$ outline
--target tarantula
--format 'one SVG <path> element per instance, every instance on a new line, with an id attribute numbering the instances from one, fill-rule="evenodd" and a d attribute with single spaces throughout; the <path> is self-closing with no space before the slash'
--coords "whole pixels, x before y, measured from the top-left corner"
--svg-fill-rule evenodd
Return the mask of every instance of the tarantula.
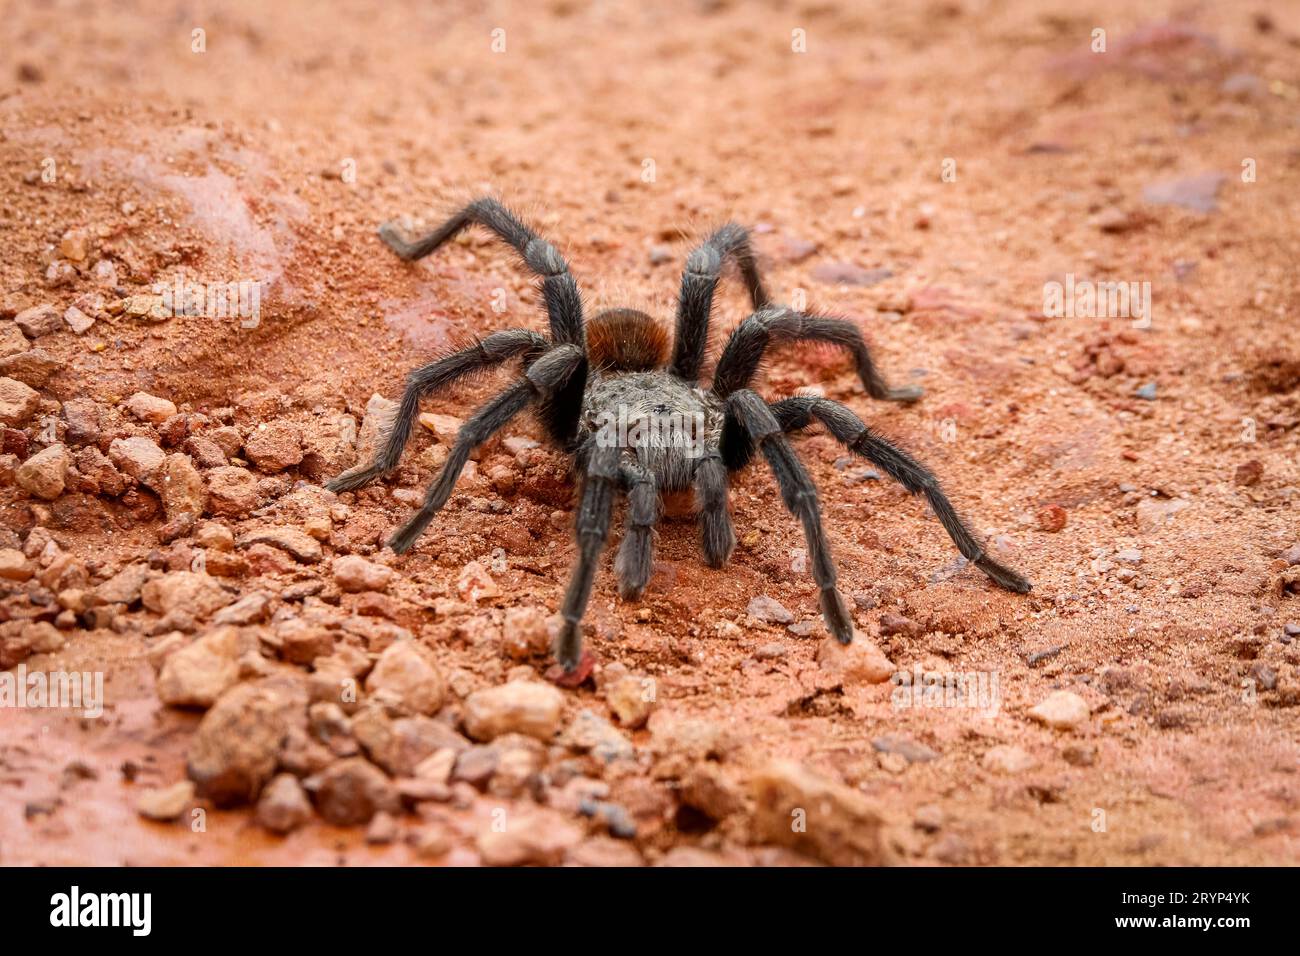
<path id="1" fill-rule="evenodd" d="M 758 273 L 748 231 L 734 224 L 723 225 L 689 254 L 681 282 L 671 359 L 665 330 L 643 311 L 610 308 L 585 320 L 577 284 L 558 250 L 497 201 L 487 197 L 470 203 L 430 234 L 408 243 L 390 222 L 379 229 L 380 238 L 404 261 L 424 258 L 468 226 L 481 224 L 514 248 L 538 279 L 549 320 L 549 337 L 524 329 L 502 330 L 412 372 L 392 422 L 371 463 L 348 470 L 326 485 L 335 492 L 358 489 L 396 468 L 423 398 L 462 378 L 513 359 L 522 360 L 522 375 L 465 421 L 421 506 L 388 542 L 396 553 L 407 552 L 447 501 L 472 451 L 532 405 L 552 442 L 573 458 L 576 473 L 584 476 L 576 519 L 577 559 L 563 602 L 554 652 L 566 673 L 578 667 L 582 644 L 581 624 L 610 527 L 616 493 L 627 494 L 626 527 L 614 566 L 621 597 L 639 598 L 652 573 L 653 532 L 661 513 L 663 492 L 693 491 L 705 561 L 715 569 L 727 563 L 736 541 L 728 508 L 729 477 L 761 452 L 773 473 L 785 506 L 802 524 L 825 625 L 841 644 L 852 641 L 853 624 L 836 586 L 837 572 L 822 524 L 817 490 L 786 436 L 819 422 L 852 452 L 867 459 L 911 493 L 924 496 L 961 553 L 1001 587 L 1023 594 L 1032 588 L 1028 579 L 989 556 L 946 497 L 934 475 L 906 452 L 870 430 L 848 406 L 823 398 L 800 395 L 767 403 L 750 386 L 770 346 L 790 341 L 819 341 L 848 351 L 867 394 L 876 399 L 911 403 L 922 395 L 918 387 L 890 387 L 879 372 L 857 327 L 846 319 L 804 313 L 773 303 Z M 715 290 L 728 260 L 737 264 L 755 311 L 730 333 L 707 388 L 700 384 Z"/>

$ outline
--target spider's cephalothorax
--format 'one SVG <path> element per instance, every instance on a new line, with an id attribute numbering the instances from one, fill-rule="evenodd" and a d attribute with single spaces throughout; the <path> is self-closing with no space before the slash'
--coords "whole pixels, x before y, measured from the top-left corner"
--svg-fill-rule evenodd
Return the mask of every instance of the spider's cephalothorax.
<path id="1" fill-rule="evenodd" d="M 933 474 L 899 447 L 872 432 L 848 406 L 823 398 L 798 396 L 767 402 L 750 387 L 768 347 L 788 341 L 818 341 L 848 350 L 867 393 L 878 400 L 913 401 L 922 394 L 919 388 L 890 388 L 878 372 L 857 326 L 844 319 L 803 313 L 771 303 L 759 276 L 747 231 L 731 223 L 717 230 L 689 255 L 682 278 L 672 352 L 665 331 L 646 314 L 630 309 L 610 309 L 584 321 L 578 288 L 561 254 L 494 199 L 479 199 L 425 237 L 408 243 L 389 225 L 380 228 L 380 238 L 404 260 L 423 258 L 470 224 L 481 224 L 511 245 L 539 278 L 549 320 L 549 337 L 524 329 L 503 330 L 413 372 L 386 436 L 372 462 L 351 469 L 328 483 L 334 492 L 359 488 L 396 468 L 424 397 L 474 372 L 520 358 L 523 371 L 510 386 L 476 411 L 465 423 L 419 509 L 389 542 L 396 553 L 407 552 L 447 500 L 472 451 L 527 407 L 535 407 L 553 443 L 572 456 L 583 486 L 576 521 L 578 557 L 561 609 L 563 622 L 555 650 L 559 662 L 571 672 L 581 654 L 581 623 L 610 528 L 615 494 L 627 496 L 626 525 L 615 565 L 621 595 L 636 599 L 648 583 L 662 493 L 693 491 L 705 559 L 713 567 L 724 565 L 736 544 L 728 507 L 728 476 L 761 454 L 771 468 L 786 508 L 801 521 L 825 622 L 838 641 L 848 644 L 854 634 L 850 616 L 836 588 L 837 573 L 823 528 L 816 489 L 786 436 L 818 422 L 853 453 L 863 456 L 914 494 L 923 494 L 961 553 L 1003 588 L 1023 593 L 1031 589 L 1025 577 L 991 558 L 952 506 Z M 736 261 L 755 310 L 727 339 L 707 388 L 699 384 L 715 290 L 726 261 Z"/>

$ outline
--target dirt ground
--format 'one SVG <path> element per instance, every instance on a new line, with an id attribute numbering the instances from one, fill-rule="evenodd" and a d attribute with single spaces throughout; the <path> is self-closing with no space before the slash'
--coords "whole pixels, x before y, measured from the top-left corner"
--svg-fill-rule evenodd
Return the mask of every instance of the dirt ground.
<path id="1" fill-rule="evenodd" d="M 1300 853 L 1300 529 L 1300 361 L 1297 202 L 1300 179 L 1300 7 L 1289 3 L 1133 3 L 1047 0 L 821 3 L 191 3 L 9 4 L 0 22 L 0 375 L 22 382 L 0 462 L 0 665 L 104 674 L 105 715 L 95 720 L 67 710 L 0 707 L 0 864 L 349 864 L 898 862 L 919 865 L 1296 864 Z M 689 512 L 664 520 L 650 589 L 639 603 L 619 600 L 607 549 L 588 616 L 593 678 L 563 692 L 558 739 L 468 732 L 469 697 L 517 678 L 547 685 L 548 654 L 519 635 L 558 606 L 575 552 L 566 463 L 525 415 L 488 446 L 409 557 L 381 549 L 431 478 L 448 438 L 423 428 L 390 480 L 335 499 L 320 486 L 350 464 L 409 369 L 449 346 L 506 325 L 545 330 L 531 282 L 503 246 L 476 230 L 418 264 L 401 263 L 375 237 L 381 221 L 426 227 L 484 191 L 501 195 L 560 245 L 592 309 L 632 304 L 671 322 L 683 260 L 707 228 L 730 219 L 751 226 L 773 295 L 854 318 L 892 379 L 926 388 L 912 407 L 869 400 L 842 354 L 789 346 L 773 357 L 758 388 L 769 399 L 809 387 L 846 403 L 934 467 L 960 509 L 1035 586 L 1028 596 L 1003 592 L 962 561 L 929 509 L 820 432 L 796 440 L 815 482 L 860 639 L 847 668 L 826 644 L 799 525 L 782 510 L 771 476 L 757 464 L 735 479 L 731 500 L 740 544 L 728 568 L 705 568 Z M 330 669 L 287 650 L 318 639 L 360 679 L 378 655 L 407 638 L 431 650 L 446 698 L 412 732 L 419 757 L 451 750 L 456 763 L 380 775 L 374 800 L 348 791 L 285 837 L 267 831 L 251 807 L 186 792 L 151 821 L 137 803 L 185 779 L 206 705 L 166 706 L 155 683 L 167 656 L 222 629 L 239 658 L 196 660 L 200 680 L 297 683 Z M 359 752 L 383 765 L 359 730 L 374 678 L 358 703 L 311 708 L 308 787 Z M 1150 283 L 1150 319 L 1045 314 L 1045 288 L 1069 281 Z M 159 313 L 159 289 L 177 281 L 263 283 L 258 317 Z M 997 707 L 900 706 L 893 672 L 977 675 L 997 685 Z M 509 378 L 505 370 L 426 401 L 424 410 L 462 418 Z M 713 316 L 716 343 L 748 313 L 742 285 L 728 273 Z M 782 834 L 774 779 L 812 807 L 809 833 Z M 629 680 L 652 690 L 648 725 L 617 710 L 613 688 Z M 337 561 L 350 554 L 378 581 L 349 589 Z M 197 522 L 174 496 L 207 501 Z M 389 733 L 402 707 L 368 718 Z M 104 586 L 142 573 L 116 600 Z"/>

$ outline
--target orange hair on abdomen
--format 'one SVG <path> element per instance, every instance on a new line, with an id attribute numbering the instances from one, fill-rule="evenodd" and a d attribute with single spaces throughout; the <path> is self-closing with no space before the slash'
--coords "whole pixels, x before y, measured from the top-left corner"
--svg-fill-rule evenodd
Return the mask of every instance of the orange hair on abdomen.
<path id="1" fill-rule="evenodd" d="M 592 316 L 586 324 L 589 357 L 594 366 L 624 371 L 644 371 L 661 367 L 668 359 L 668 334 L 663 326 L 647 314 L 633 309 L 617 308 L 602 311 Z"/>

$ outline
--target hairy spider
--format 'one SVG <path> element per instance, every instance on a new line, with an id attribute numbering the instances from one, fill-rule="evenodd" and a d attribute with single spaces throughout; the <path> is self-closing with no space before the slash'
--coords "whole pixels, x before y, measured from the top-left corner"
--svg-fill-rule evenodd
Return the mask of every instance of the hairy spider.
<path id="1" fill-rule="evenodd" d="M 396 553 L 407 552 L 447 501 L 471 453 L 524 409 L 534 406 L 553 444 L 573 457 L 576 474 L 584 476 L 575 527 L 579 554 L 563 602 L 555 655 L 567 673 L 578 667 L 581 650 L 581 624 L 610 527 L 615 495 L 627 495 L 626 527 L 614 566 L 621 594 L 626 600 L 639 597 L 651 576 L 653 537 L 664 492 L 693 491 L 703 553 L 710 567 L 724 566 L 736 543 L 728 507 L 729 474 L 747 466 L 757 450 L 767 460 L 786 508 L 802 523 L 825 624 L 841 644 L 851 642 L 854 626 L 836 586 L 837 572 L 823 527 L 816 487 L 785 436 L 819 422 L 852 452 L 861 455 L 913 493 L 924 496 L 961 553 L 1004 589 L 1030 591 L 1029 580 L 989 556 L 946 497 L 934 475 L 906 452 L 871 431 L 848 406 L 820 397 L 795 396 L 768 403 L 749 387 L 770 346 L 791 341 L 820 341 L 849 351 L 867 393 L 877 399 L 910 402 L 921 396 L 921 388 L 890 388 L 877 370 L 859 329 L 847 319 L 805 314 L 772 302 L 760 278 L 747 230 L 733 224 L 722 226 L 689 254 L 681 282 L 671 359 L 665 330 L 645 313 L 630 309 L 609 309 L 584 320 L 578 286 L 561 254 L 495 199 L 474 201 L 428 235 L 409 243 L 388 223 L 378 230 L 383 241 L 405 261 L 425 257 L 472 223 L 485 226 L 517 251 L 538 278 L 549 319 L 550 337 L 523 328 L 500 331 L 412 372 L 392 422 L 372 462 L 350 469 L 327 484 L 334 492 L 357 489 L 396 468 L 423 398 L 466 376 L 513 359 L 522 360 L 522 375 L 465 421 L 423 503 L 388 543 Z M 730 334 L 707 388 L 699 385 L 715 290 L 728 259 L 737 264 L 755 311 Z"/>

